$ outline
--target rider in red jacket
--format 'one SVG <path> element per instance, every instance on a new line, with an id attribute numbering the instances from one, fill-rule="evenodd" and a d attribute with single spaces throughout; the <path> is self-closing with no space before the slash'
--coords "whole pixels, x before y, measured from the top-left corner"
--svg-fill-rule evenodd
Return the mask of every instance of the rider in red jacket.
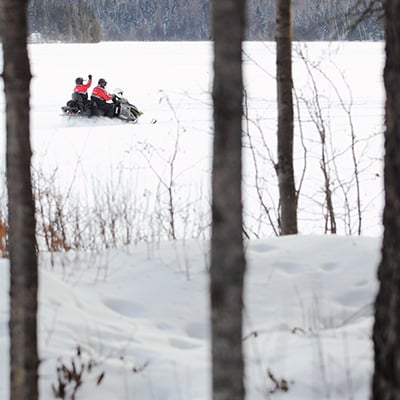
<path id="1" fill-rule="evenodd" d="M 76 85 L 74 89 L 72 94 L 72 98 L 77 104 L 79 110 L 86 115 L 91 115 L 92 111 L 91 108 L 91 104 L 88 99 L 87 91 L 91 85 L 92 81 L 92 75 L 88 74 L 88 80 L 86 84 L 83 83 L 83 78 L 80 77 L 76 78 L 75 83 Z"/>
<path id="2" fill-rule="evenodd" d="M 89 74 L 88 76 L 88 80 L 86 84 L 83 83 L 83 78 L 79 77 L 75 80 L 76 85 L 73 91 L 75 93 L 81 93 L 86 94 L 92 83 L 92 75 Z"/>
<path id="3" fill-rule="evenodd" d="M 108 101 L 115 101 L 115 96 L 112 94 L 106 91 L 105 87 L 108 83 L 102 78 L 98 80 L 98 85 L 94 88 L 92 92 L 91 99 L 97 104 L 97 108 L 103 112 L 105 116 L 112 117 L 116 116 L 116 107 L 114 103 L 108 103 Z"/>

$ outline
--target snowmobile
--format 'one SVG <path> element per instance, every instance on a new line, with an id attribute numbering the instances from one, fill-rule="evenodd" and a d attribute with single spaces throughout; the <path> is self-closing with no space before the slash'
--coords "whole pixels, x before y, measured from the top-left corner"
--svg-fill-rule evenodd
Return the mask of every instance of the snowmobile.
<path id="1" fill-rule="evenodd" d="M 66 102 L 66 105 L 61 107 L 64 115 L 75 117 L 95 117 L 104 116 L 104 113 L 98 109 L 94 101 L 87 99 L 83 101 L 77 98 L 74 98 Z M 117 118 L 132 123 L 136 123 L 140 115 L 144 114 L 137 107 L 129 102 L 123 95 L 123 91 L 120 89 L 115 89 L 113 92 L 113 101 L 115 105 L 115 112 L 116 110 L 115 118 Z"/>
<path id="2" fill-rule="evenodd" d="M 116 108 L 119 109 L 117 116 L 117 118 L 130 122 L 136 122 L 139 116 L 143 114 L 137 107 L 129 102 L 123 95 L 123 91 L 120 89 L 114 89 L 113 93 L 116 100 Z"/>

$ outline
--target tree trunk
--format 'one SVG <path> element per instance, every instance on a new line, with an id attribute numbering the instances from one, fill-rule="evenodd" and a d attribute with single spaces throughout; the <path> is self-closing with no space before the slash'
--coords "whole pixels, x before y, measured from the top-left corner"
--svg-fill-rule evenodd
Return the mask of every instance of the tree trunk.
<path id="1" fill-rule="evenodd" d="M 293 234 L 297 234 L 297 196 L 295 188 L 293 161 L 293 112 L 292 83 L 291 34 L 292 27 L 291 22 L 291 0 L 276 0 L 276 48 L 277 54 L 276 58 L 277 74 L 278 119 L 278 158 L 277 169 L 280 197 L 280 229 L 282 235 Z"/>
<path id="2" fill-rule="evenodd" d="M 10 287 L 10 400 L 33 399 L 38 399 L 38 372 L 37 333 L 37 295 L 38 279 L 35 231 L 34 205 L 31 184 L 31 153 L 29 127 L 29 88 L 31 76 L 26 40 L 27 36 L 27 0 L 0 0 L 0 10 L 3 45 L 4 69 L 3 74 L 6 102 L 7 153 L 6 157 L 9 223 Z"/>
<path id="3" fill-rule="evenodd" d="M 373 400 L 389 400 L 400 399 L 400 249 L 399 245 L 400 237 L 400 99 L 400 26 L 400 0 L 387 0 L 383 2 L 385 17 L 386 55 L 386 61 L 384 69 L 384 82 L 386 93 L 386 112 L 384 181 L 385 191 L 385 203 L 383 219 L 384 225 L 384 231 L 381 260 L 378 271 L 380 286 L 375 305 L 375 322 L 373 330 L 373 338 L 375 353 L 375 369 L 373 377 Z"/>
<path id="4" fill-rule="evenodd" d="M 242 66 L 242 44 L 245 26 L 245 0 L 214 0 L 212 4 L 212 17 L 214 44 L 214 75 L 213 90 L 214 112 L 214 148 L 212 174 L 212 232 L 211 255 L 211 287 L 212 329 L 213 400 L 242 400 L 244 396 L 244 367 L 242 351 L 242 319 L 243 281 L 245 264 L 242 235 L 241 155 L 242 147 L 242 105 L 243 89 Z"/>

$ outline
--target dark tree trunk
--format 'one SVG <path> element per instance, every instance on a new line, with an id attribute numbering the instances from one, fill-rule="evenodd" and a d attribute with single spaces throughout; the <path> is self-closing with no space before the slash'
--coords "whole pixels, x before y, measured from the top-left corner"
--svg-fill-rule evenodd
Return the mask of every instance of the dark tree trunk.
<path id="1" fill-rule="evenodd" d="M 276 46 L 277 56 L 276 60 L 277 70 L 278 120 L 278 158 L 277 169 L 280 197 L 280 230 L 282 235 L 293 234 L 297 234 L 297 196 L 295 188 L 293 161 L 293 112 L 292 83 L 292 74 L 291 33 L 292 29 L 291 20 L 291 0 L 276 0 Z"/>
<path id="2" fill-rule="evenodd" d="M 391 400 L 400 399 L 400 249 L 399 245 L 400 241 L 400 23 L 400 0 L 387 0 L 383 2 L 385 17 L 386 55 L 386 61 L 384 69 L 384 82 L 386 93 L 386 113 L 384 182 L 385 188 L 385 203 L 383 219 L 384 231 L 382 250 L 382 256 L 378 271 L 380 286 L 375 305 L 375 322 L 373 332 L 373 338 L 375 353 L 375 369 L 373 379 L 373 400 Z"/>
<path id="3" fill-rule="evenodd" d="M 245 26 L 245 0 L 214 0 L 212 4 L 212 20 L 214 44 L 214 77 L 213 90 L 214 112 L 214 147 L 212 177 L 212 221 L 211 278 L 212 334 L 213 391 L 213 400 L 242 400 L 244 396 L 244 366 L 242 352 L 242 316 L 243 282 L 245 264 L 242 235 L 241 159 L 242 143 L 242 103 L 243 89 L 242 66 L 242 44 Z"/>
<path id="4" fill-rule="evenodd" d="M 0 0 L 0 10 L 3 45 L 4 68 L 3 75 L 6 99 L 7 156 L 6 154 L 9 225 L 10 282 L 10 400 L 36 400 L 38 396 L 38 370 L 37 335 L 37 292 L 38 282 L 37 259 L 35 241 L 35 226 L 34 205 L 31 184 L 31 153 L 29 127 L 29 88 L 31 76 L 26 40 L 27 36 L 27 0 Z"/>

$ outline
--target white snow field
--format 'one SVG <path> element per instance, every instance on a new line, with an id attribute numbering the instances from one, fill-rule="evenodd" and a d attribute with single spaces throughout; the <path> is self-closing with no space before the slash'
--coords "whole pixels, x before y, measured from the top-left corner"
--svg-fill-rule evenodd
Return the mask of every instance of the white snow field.
<path id="1" fill-rule="evenodd" d="M 124 246 L 121 239 L 115 248 L 86 251 L 78 249 L 51 255 L 44 252 L 40 254 L 40 296 L 39 300 L 40 400 L 55 399 L 52 387 L 58 388 L 57 366 L 72 369 L 72 362 L 84 369 L 83 382 L 76 392 L 76 400 L 209 400 L 211 396 L 210 336 L 208 291 L 210 175 L 212 155 L 212 43 L 117 42 L 93 44 L 34 44 L 29 47 L 32 70 L 31 128 L 34 172 L 66 196 L 85 206 L 100 203 L 103 194 L 123 193 L 137 215 L 132 242 Z M 276 118 L 275 58 L 274 43 L 246 43 L 243 55 L 248 119 L 244 121 L 244 176 L 243 191 L 246 225 L 251 238 L 246 243 L 247 269 L 245 283 L 244 332 L 247 399 L 325 400 L 367 400 L 374 361 L 371 334 L 381 241 L 383 130 L 384 91 L 382 83 L 383 43 L 297 43 L 294 48 L 294 82 L 299 106 L 296 110 L 296 153 L 297 183 L 306 165 L 299 206 L 300 235 L 276 238 L 258 199 L 257 188 L 274 218 L 278 204 L 276 175 L 273 166 L 276 143 Z M 104 119 L 76 119 L 60 116 L 60 108 L 68 100 L 77 76 L 107 79 L 110 90 L 118 86 L 145 113 L 137 125 Z M 0 270 L 0 400 L 9 398 L 8 315 L 9 261 L 1 259 Z M 324 235 L 324 198 L 320 160 L 325 150 L 333 185 L 338 235 Z M 176 209 L 176 240 L 169 240 L 167 194 L 170 187 Z M 0 95 L 0 147 L 3 161 L 5 150 L 4 94 Z M 358 236 L 357 192 L 353 154 L 356 155 L 362 216 L 361 235 Z M 271 380 L 287 381 L 287 392 Z M 321 148 L 321 132 L 326 133 L 326 150 Z M 352 153 L 352 131 L 356 138 Z M 67 389 L 73 391 L 73 381 Z"/>

